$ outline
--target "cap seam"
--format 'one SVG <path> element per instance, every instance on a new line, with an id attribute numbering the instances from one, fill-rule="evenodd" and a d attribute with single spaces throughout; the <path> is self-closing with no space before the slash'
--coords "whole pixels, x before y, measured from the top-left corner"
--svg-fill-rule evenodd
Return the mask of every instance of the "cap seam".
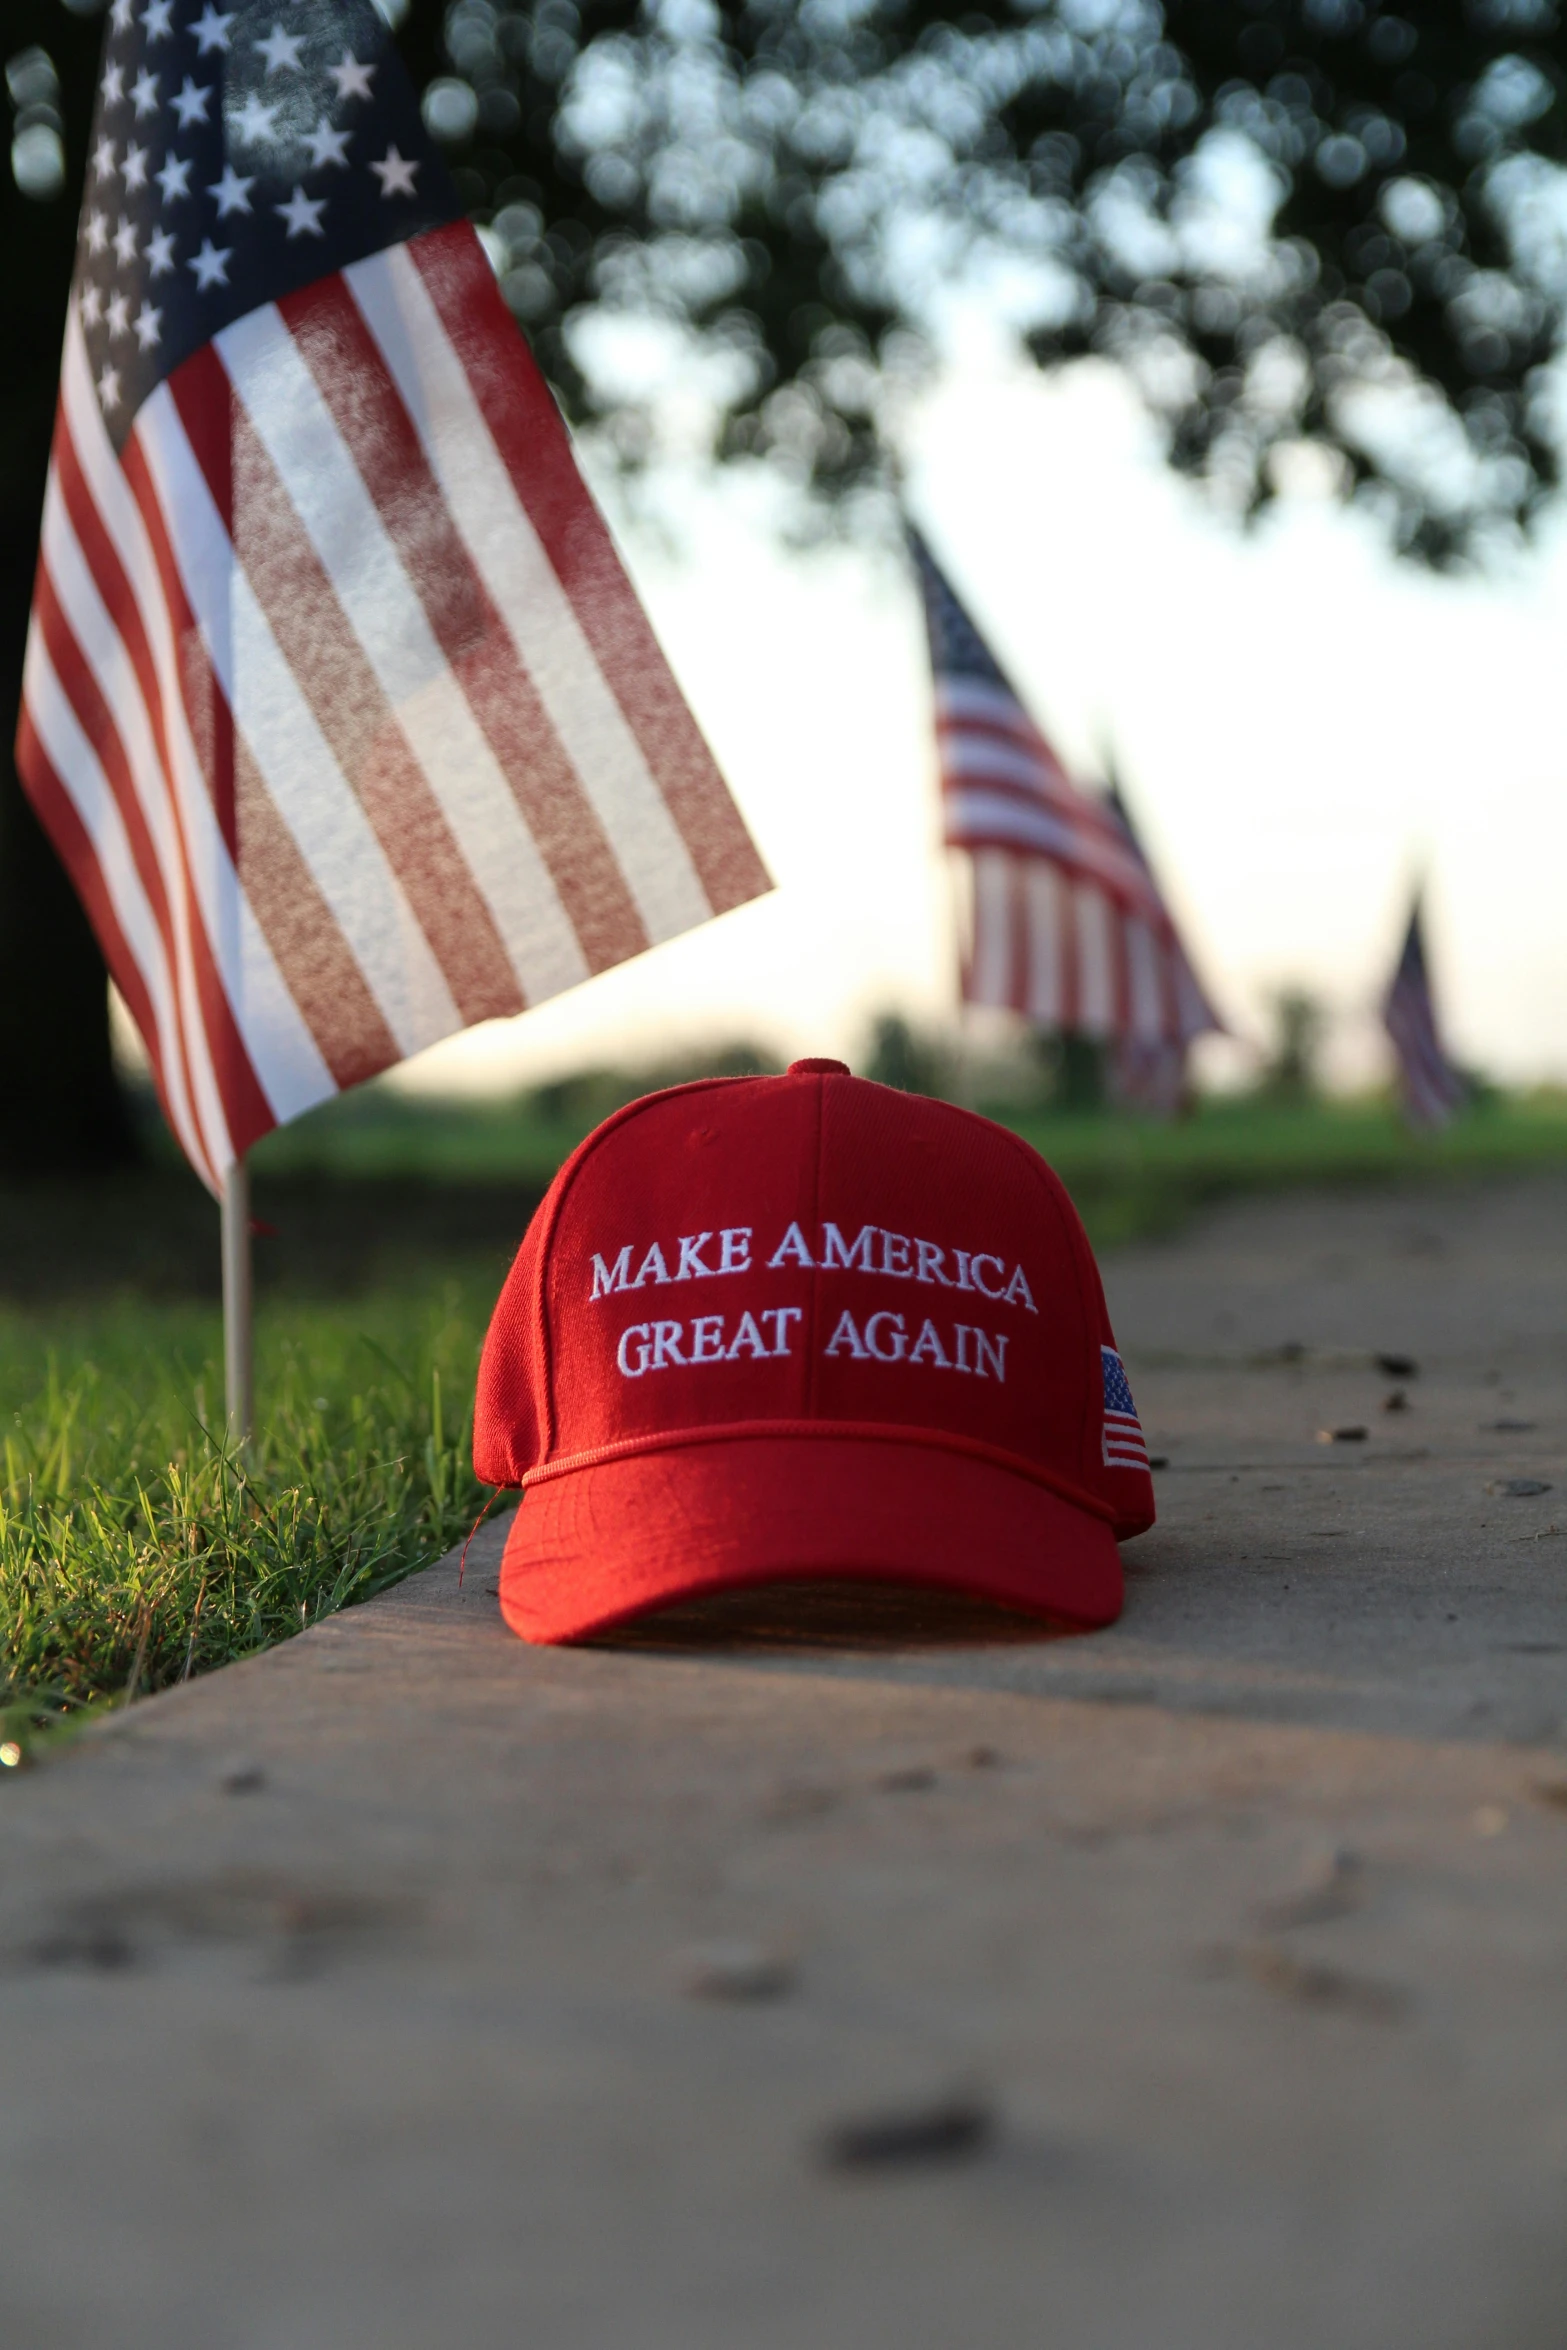
<path id="1" fill-rule="evenodd" d="M 1068 1479 L 1001 1447 L 954 1432 L 896 1423 L 772 1419 L 659 1431 L 616 1441 L 538 1464 L 520 1480 L 524 1496 L 534 1486 L 568 1475 L 666 1450 L 737 1441 L 823 1439 L 838 1441 L 899 1443 L 919 1449 L 940 1449 L 975 1458 L 1042 1487 L 1086 1513 L 1113 1526 L 1118 1514 L 1111 1504 Z"/>

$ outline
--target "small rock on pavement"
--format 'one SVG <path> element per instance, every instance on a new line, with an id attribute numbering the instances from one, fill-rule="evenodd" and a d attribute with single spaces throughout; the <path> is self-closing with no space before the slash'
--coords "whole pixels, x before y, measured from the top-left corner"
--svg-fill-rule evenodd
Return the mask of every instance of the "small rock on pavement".
<path id="1" fill-rule="evenodd" d="M 828 2132 L 822 2144 L 822 2155 L 830 2168 L 855 2170 L 914 2167 L 968 2160 L 983 2152 L 993 2139 L 996 2120 L 987 2102 L 972 2093 L 954 2093 L 928 2102 L 845 2119 Z"/>
<path id="2" fill-rule="evenodd" d="M 717 2000 L 750 2001 L 777 1998 L 789 1992 L 795 1984 L 798 1969 L 791 1956 L 740 1939 L 696 1945 L 684 1953 L 680 1964 L 680 1983 L 688 1996 Z"/>
<path id="3" fill-rule="evenodd" d="M 266 1783 L 265 1772 L 261 1765 L 251 1758 L 238 1757 L 228 1761 L 219 1774 L 219 1786 L 223 1793 L 235 1795 L 255 1793 L 263 1789 Z"/>
<path id="4" fill-rule="evenodd" d="M 1550 1482 L 1526 1477 L 1490 1480 L 1485 1487 L 1486 1493 L 1491 1496 L 1509 1498 L 1530 1498 L 1553 1490 Z"/>

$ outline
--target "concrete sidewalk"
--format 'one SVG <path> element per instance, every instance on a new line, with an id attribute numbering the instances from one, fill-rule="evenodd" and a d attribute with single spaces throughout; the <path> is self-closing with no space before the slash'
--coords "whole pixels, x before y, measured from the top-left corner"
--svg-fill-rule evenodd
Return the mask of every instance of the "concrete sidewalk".
<path id="1" fill-rule="evenodd" d="M 1567 2313 L 1567 1183 L 1544 1179 L 1500 1188 L 1237 1205 L 1182 1241 L 1111 1260 L 1107 1286 L 1160 1472 L 1161 1526 L 1129 1551 L 1123 1625 L 1082 1641 L 940 1604 L 804 1595 L 694 1613 L 593 1650 L 531 1651 L 504 1632 L 492 1596 L 500 1529 L 396 1592 L 251 1663 L 140 1707 L 59 1760 L 0 1782 L 0 2309 L 28 2350 L 405 2350 L 446 2343 L 580 2350 L 1198 2350 L 1558 2350 Z M 1378 1373 L 1374 1353 L 1412 1355 L 1416 1376 Z"/>

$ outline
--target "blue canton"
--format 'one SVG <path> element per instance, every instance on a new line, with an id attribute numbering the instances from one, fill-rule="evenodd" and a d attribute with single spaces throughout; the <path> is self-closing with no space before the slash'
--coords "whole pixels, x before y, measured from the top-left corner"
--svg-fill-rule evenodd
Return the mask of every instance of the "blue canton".
<path id="1" fill-rule="evenodd" d="M 911 529 L 908 536 L 922 588 L 931 648 L 932 669 L 938 680 L 947 677 L 967 678 L 993 685 L 1010 694 L 1012 690 L 1000 667 L 940 571 L 920 535 Z"/>
<path id="2" fill-rule="evenodd" d="M 99 405 L 114 445 L 122 448 L 140 406 L 163 378 L 231 321 L 372 253 L 462 215 L 455 188 L 420 119 L 417 98 L 383 20 L 367 0 L 112 0 L 89 157 L 77 253 L 75 292 Z"/>
<path id="3" fill-rule="evenodd" d="M 1107 1347 L 1101 1347 L 1105 1410 L 1135 1418 L 1136 1412 L 1130 1388 L 1121 1359 L 1115 1351 Z"/>

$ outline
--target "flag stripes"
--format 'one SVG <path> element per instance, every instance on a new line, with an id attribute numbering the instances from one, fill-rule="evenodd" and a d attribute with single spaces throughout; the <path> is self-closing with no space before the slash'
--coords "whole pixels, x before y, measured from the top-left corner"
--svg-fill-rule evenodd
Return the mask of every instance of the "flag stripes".
<path id="1" fill-rule="evenodd" d="M 1121 1358 L 1115 1348 L 1101 1346 L 1101 1360 L 1104 1394 L 1104 1414 L 1101 1452 L 1104 1465 L 1149 1472 L 1150 1462 L 1145 1439 Z"/>
<path id="2" fill-rule="evenodd" d="M 973 892 L 972 936 L 964 968 L 964 1000 L 994 1008 L 1016 1010 L 1039 1027 L 1143 1045 L 1190 1038 L 1215 1024 L 1178 946 L 1165 929 L 1124 911 L 1117 900 L 1096 885 L 1079 881 L 1052 860 L 985 845 L 969 850 Z"/>
<path id="3" fill-rule="evenodd" d="M 1127 1098 L 1153 1097 L 1141 1074 L 1174 1058 L 1180 1071 L 1192 1038 L 1220 1026 L 1195 979 L 1152 871 L 1115 796 L 1097 799 L 1074 786 L 1052 747 L 1029 715 L 921 539 L 910 533 L 930 637 L 945 844 L 966 853 L 971 877 L 972 926 L 963 965 L 963 995 L 970 1003 L 1017 1012 L 1038 1026 L 1113 1043 Z"/>
<path id="4" fill-rule="evenodd" d="M 578 609 L 541 545 L 521 487 L 537 468 L 536 450 L 519 480 L 502 460 L 432 294 L 438 284 L 447 304 L 503 308 L 490 271 L 472 236 L 460 231 L 433 231 L 430 254 L 396 246 L 344 272 L 384 357 L 453 516 L 539 694 L 545 713 L 605 834 L 615 841 L 618 860 L 649 941 L 677 935 L 712 911 L 683 836 L 579 622 Z M 584 496 L 580 520 L 592 513 Z"/>
<path id="5" fill-rule="evenodd" d="M 614 702 L 638 749 L 673 822 L 673 833 L 711 910 L 737 905 L 771 886 L 737 810 L 663 655 L 601 517 L 570 464 L 541 465 L 538 452 L 563 438 L 553 400 L 538 369 L 517 370 L 509 361 L 511 320 L 479 247 L 459 229 L 420 237 L 399 250 L 419 281 L 440 331 L 417 349 L 436 366 L 474 431 L 446 433 L 443 487 L 453 498 L 470 461 L 492 480 L 487 445 L 498 454 L 518 508 L 525 513 L 543 557 L 535 581 L 546 595 L 563 590 L 573 628 L 585 639 L 592 666 L 614 686 Z M 484 495 L 466 501 L 469 534 L 484 530 L 498 570 L 505 570 L 506 544 Z M 374 281 L 345 270 L 368 317 L 375 297 Z M 409 367 L 398 379 L 406 399 L 413 377 Z M 378 313 L 389 334 L 393 323 L 384 304 Z M 657 837 L 672 841 L 660 819 Z M 440 355 L 455 354 L 456 372 Z"/>
<path id="6" fill-rule="evenodd" d="M 513 1013 L 767 888 L 767 877 L 642 615 L 470 228 L 461 222 L 394 245 L 234 319 L 146 395 L 118 455 L 104 422 L 72 299 L 18 751 L 25 781 L 91 913 L 180 1143 L 210 1185 L 271 1125 L 473 1021 Z"/>

